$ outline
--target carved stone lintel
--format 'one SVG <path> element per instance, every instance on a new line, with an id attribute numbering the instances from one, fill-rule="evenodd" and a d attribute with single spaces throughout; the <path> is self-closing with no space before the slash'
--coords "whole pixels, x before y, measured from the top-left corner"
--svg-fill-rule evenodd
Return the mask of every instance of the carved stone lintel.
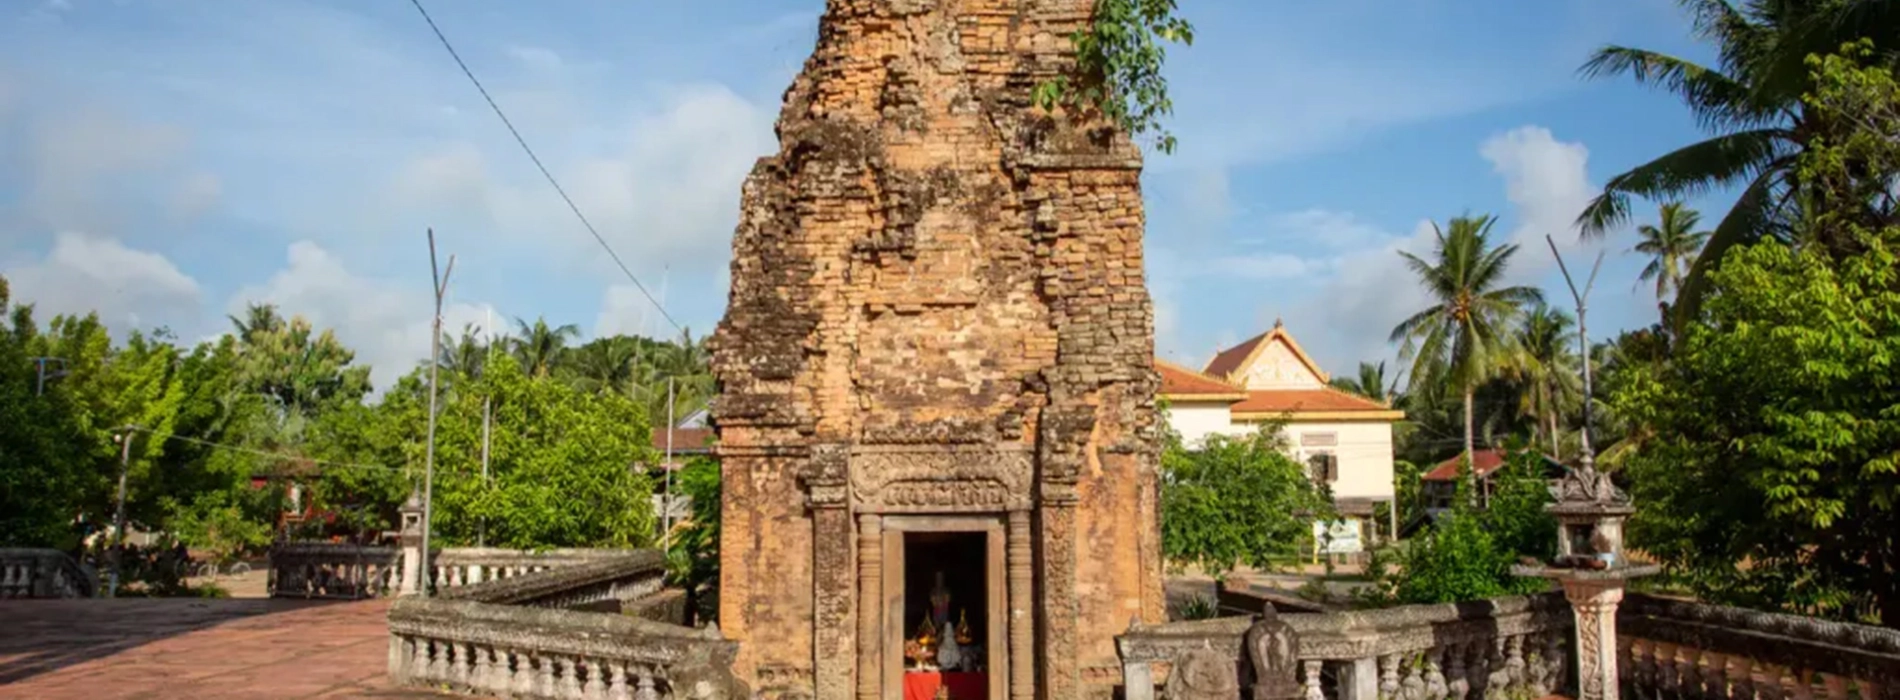
<path id="1" fill-rule="evenodd" d="M 855 509 L 865 512 L 897 513 L 912 512 L 992 512 L 1029 508 L 1032 472 L 1030 454 L 1026 449 L 985 445 L 906 445 L 902 446 L 858 446 L 850 456 L 850 497 Z"/>

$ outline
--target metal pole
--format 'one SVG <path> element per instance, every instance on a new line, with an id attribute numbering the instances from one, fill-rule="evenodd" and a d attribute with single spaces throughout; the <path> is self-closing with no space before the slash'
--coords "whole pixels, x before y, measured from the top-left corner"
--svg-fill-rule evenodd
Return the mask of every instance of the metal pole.
<path id="1" fill-rule="evenodd" d="M 425 454 L 425 479 L 423 500 L 422 531 L 419 572 L 425 584 L 418 589 L 418 594 L 425 598 L 429 596 L 429 583 L 433 578 L 431 564 L 432 492 L 438 401 L 437 385 L 440 361 L 441 307 L 449 276 L 453 270 L 454 256 L 450 257 L 446 270 L 437 276 L 435 239 L 432 228 L 427 231 L 428 238 L 435 305 L 432 332 L 427 431 Z"/>
<path id="2" fill-rule="evenodd" d="M 1583 421 L 1581 436 L 1582 448 L 1580 462 L 1582 471 L 1587 475 L 1594 475 L 1594 451 L 1591 441 L 1593 423 L 1592 392 L 1592 360 L 1588 342 L 1586 318 L 1587 310 L 1586 300 L 1593 286 L 1603 260 L 1603 254 L 1600 250 L 1584 289 L 1579 292 L 1552 238 L 1547 234 L 1546 240 L 1557 262 L 1576 303 L 1577 311 L 1579 345 L 1582 365 Z"/>
<path id="3" fill-rule="evenodd" d="M 663 527 L 663 551 L 670 549 L 670 531 L 672 508 L 671 489 L 673 470 L 673 446 L 675 395 L 673 377 L 668 376 L 668 422 L 666 433 L 663 497 L 662 501 L 663 505 L 662 521 Z"/>
<path id="4" fill-rule="evenodd" d="M 125 520 L 124 511 L 129 465 L 129 451 L 136 426 L 129 425 L 122 428 L 122 433 L 114 437 L 121 443 L 121 471 L 118 478 L 113 540 L 107 598 L 115 598 L 119 582 L 123 553 Z"/>
<path id="5" fill-rule="evenodd" d="M 491 409 L 492 397 L 484 395 L 483 436 L 481 458 L 481 467 L 484 486 L 489 485 L 489 463 L 491 439 Z M 492 308 L 486 314 L 487 330 L 489 337 L 485 345 L 485 358 L 480 372 L 485 373 L 487 364 L 492 361 L 493 340 L 492 325 Z M 478 546 L 485 547 L 485 516 L 478 521 Z"/>

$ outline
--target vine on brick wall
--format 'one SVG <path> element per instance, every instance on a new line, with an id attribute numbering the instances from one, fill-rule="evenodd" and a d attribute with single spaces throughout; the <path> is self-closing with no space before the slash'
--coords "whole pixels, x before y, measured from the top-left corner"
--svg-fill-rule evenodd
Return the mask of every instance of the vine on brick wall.
<path id="1" fill-rule="evenodd" d="M 1162 119 L 1173 111 L 1162 69 L 1165 62 L 1165 42 L 1192 44 L 1193 30 L 1188 22 L 1176 16 L 1176 0 L 1095 0 L 1092 24 L 1072 36 L 1077 52 L 1075 72 L 1038 85 L 1034 95 L 1037 106 L 1048 111 L 1060 106 L 1070 110 L 1093 111 L 1106 116 L 1135 137 L 1151 133 L 1154 147 L 1163 153 L 1172 153 L 1177 139 L 1163 127 Z"/>

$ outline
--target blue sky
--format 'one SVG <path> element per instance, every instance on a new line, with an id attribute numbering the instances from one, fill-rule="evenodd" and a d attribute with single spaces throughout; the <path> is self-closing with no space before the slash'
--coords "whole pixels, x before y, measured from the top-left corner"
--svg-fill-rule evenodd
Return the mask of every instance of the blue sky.
<path id="1" fill-rule="evenodd" d="M 270 301 L 336 329 L 385 384 L 427 353 L 429 290 L 425 226 L 457 260 L 446 318 L 450 325 L 540 315 L 596 333 L 666 330 L 534 169 L 408 3 L 395 0 L 33 0 L 0 7 L 0 273 L 45 314 L 96 309 L 114 327 L 168 326 L 187 341 L 219 333 L 247 300 Z M 1334 373 L 1393 354 L 1385 333 L 1424 302 L 1393 251 L 1424 246 L 1423 222 L 1475 211 L 1500 215 L 1499 232 L 1521 242 L 1516 277 L 1567 299 L 1541 235 L 1551 232 L 1580 267 L 1602 246 L 1610 252 L 1591 309 L 1601 333 L 1650 321 L 1656 310 L 1626 229 L 1597 246 L 1580 244 L 1568 224 L 1604 178 L 1699 136 L 1670 98 L 1621 82 L 1583 82 L 1575 70 L 1596 45 L 1620 42 L 1705 57 L 1670 0 L 1181 0 L 1181 12 L 1197 25 L 1197 43 L 1170 56 L 1178 152 L 1150 158 L 1146 179 L 1150 286 L 1156 298 L 1158 352 L 1190 365 L 1280 319 Z M 683 323 L 704 333 L 722 314 L 740 185 L 753 160 L 776 149 L 771 129 L 781 95 L 814 42 L 820 0 L 698 0 L 694 2 L 440 0 L 424 4 L 602 234 Z M 1722 193 L 1693 203 L 1716 217 L 1732 197 Z"/>

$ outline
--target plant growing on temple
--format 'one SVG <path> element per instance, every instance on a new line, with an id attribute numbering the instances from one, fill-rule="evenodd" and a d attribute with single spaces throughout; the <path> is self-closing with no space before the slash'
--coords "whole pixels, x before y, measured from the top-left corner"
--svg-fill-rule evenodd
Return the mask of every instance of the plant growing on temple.
<path id="1" fill-rule="evenodd" d="M 1209 435 L 1198 449 L 1187 449 L 1175 435 L 1168 434 L 1162 456 L 1161 515 L 1163 553 L 1173 566 L 1198 565 L 1205 573 L 1217 576 L 1242 564 L 1261 569 L 1270 567 L 1272 560 L 1297 557 L 1301 543 L 1311 539 L 1310 522 L 1335 518 L 1330 494 L 1309 475 L 1307 468 L 1286 454 L 1278 425 L 1266 425 L 1253 434 L 1237 437 Z"/>
<path id="2" fill-rule="evenodd" d="M 1071 73 L 1040 84 L 1033 91 L 1035 105 L 1049 111 L 1057 107 L 1101 114 L 1134 136 L 1153 133 L 1153 145 L 1163 153 L 1171 153 L 1177 142 L 1160 121 L 1173 111 L 1162 70 L 1166 59 L 1165 42 L 1193 43 L 1193 26 L 1176 15 L 1176 0 L 1095 0 L 1090 23 L 1070 36 L 1076 51 L 1076 63 Z"/>
<path id="3" fill-rule="evenodd" d="M 1630 525 L 1630 543 L 1662 561 L 1707 600 L 1900 625 L 1900 487 L 1900 417 L 1893 408 L 1900 403 L 1900 232 L 1892 183 L 1900 168 L 1900 88 L 1891 69 L 1865 67 L 1868 44 L 1812 62 L 1814 73 L 1805 111 L 1822 129 L 1807 143 L 1798 164 L 1798 246 L 1772 241 L 1732 249 L 1714 273 L 1702 318 L 1681 337 L 1671 362 L 1636 376 L 1613 397 L 1621 409 L 1654 429 L 1646 445 L 1625 467 L 1632 496 L 1641 509 Z"/>

